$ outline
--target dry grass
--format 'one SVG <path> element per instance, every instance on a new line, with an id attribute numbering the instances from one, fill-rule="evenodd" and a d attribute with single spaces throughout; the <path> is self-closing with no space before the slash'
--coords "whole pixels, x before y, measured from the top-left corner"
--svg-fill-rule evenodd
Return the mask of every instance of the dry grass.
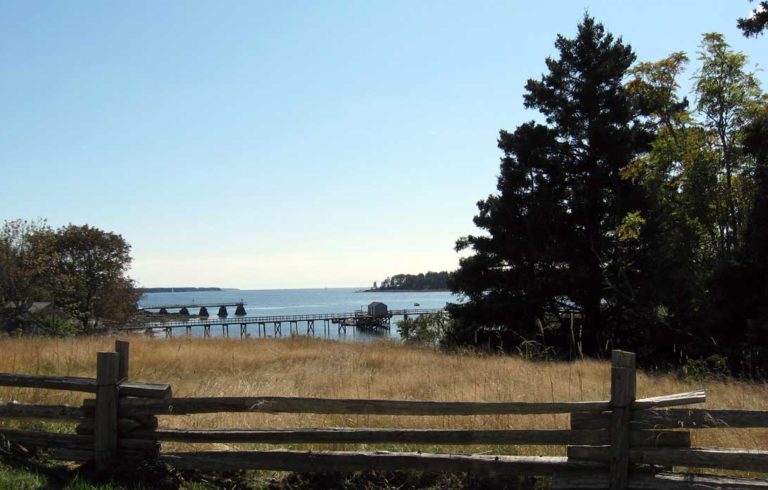
<path id="1" fill-rule="evenodd" d="M 557 401 L 604 400 L 609 397 L 609 363 L 595 361 L 534 363 L 513 357 L 448 354 L 390 343 L 343 343 L 301 337 L 277 340 L 180 339 L 158 340 L 136 337 L 131 344 L 131 379 L 171 383 L 175 396 L 303 396 L 333 398 L 418 399 L 441 401 Z M 191 428 L 383 427 L 458 428 L 567 428 L 567 415 L 513 416 L 453 416 L 419 417 L 272 414 L 213 414 L 162 418 L 161 425 Z M 96 351 L 111 350 L 113 338 L 51 339 L 6 339 L 0 340 L 0 372 L 94 376 Z M 638 396 L 642 397 L 705 389 L 709 400 L 705 406 L 713 408 L 768 409 L 768 385 L 732 381 L 699 383 L 682 381 L 675 376 L 640 373 L 638 379 Z M 694 432 L 694 446 L 768 448 L 768 430 L 709 430 Z M 79 404 L 83 395 L 64 392 L 0 387 L 0 400 L 15 399 L 26 402 Z M 502 447 L 420 448 L 425 450 L 464 452 L 496 452 L 508 454 L 563 454 L 563 447 Z M 353 446 L 318 446 L 300 445 L 293 448 L 312 449 L 339 449 Z M 391 445 L 376 448 L 408 450 L 417 448 Z M 164 447 L 179 449 L 182 445 L 168 444 Z M 221 450 L 231 446 L 217 445 Z"/>

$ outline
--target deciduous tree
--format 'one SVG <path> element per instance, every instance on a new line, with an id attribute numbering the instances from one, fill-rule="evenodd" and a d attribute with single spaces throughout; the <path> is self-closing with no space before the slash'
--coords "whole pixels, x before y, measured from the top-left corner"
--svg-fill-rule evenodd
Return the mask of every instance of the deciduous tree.
<path id="1" fill-rule="evenodd" d="M 84 329 L 95 328 L 101 318 L 119 312 L 118 317 L 124 317 L 126 304 L 135 307 L 135 303 L 138 299 L 138 293 L 133 292 L 133 285 L 126 274 L 131 261 L 129 244 L 119 235 L 86 225 L 80 226 L 70 225 L 57 231 L 55 239 L 55 248 L 58 254 L 57 261 L 58 272 L 56 289 L 58 302 L 80 321 Z"/>
<path id="2" fill-rule="evenodd" d="M 712 147 L 717 151 L 721 189 L 718 194 L 722 197 L 722 202 L 715 202 L 719 207 L 718 219 L 719 257 L 726 260 L 732 253 L 740 248 L 743 242 L 744 225 L 751 201 L 751 192 L 748 179 L 742 178 L 752 170 L 748 166 L 749 159 L 744 157 L 741 145 L 742 133 L 760 101 L 762 94 L 756 77 L 746 69 L 747 57 L 742 53 L 732 51 L 722 35 L 717 33 L 708 33 L 703 36 L 699 58 L 702 64 L 695 77 L 696 109 L 701 118 L 701 125 L 709 131 Z"/>
<path id="3" fill-rule="evenodd" d="M 46 260 L 42 252 L 47 248 L 43 245 L 49 240 L 53 233 L 44 221 L 35 221 L 15 220 L 5 222 L 0 229 L 0 323 L 7 329 L 14 330 L 21 327 L 29 309 L 33 302 L 49 299 L 49 294 L 44 285 L 46 278 L 44 265 Z"/>
<path id="4" fill-rule="evenodd" d="M 694 93 L 696 105 L 689 109 L 686 99 L 678 96 L 678 79 L 688 61 L 684 53 L 675 53 L 656 63 L 641 63 L 634 67 L 627 87 L 647 110 L 649 121 L 656 127 L 657 135 L 650 152 L 635 161 L 625 172 L 625 177 L 643 184 L 653 200 L 649 220 L 658 230 L 657 238 L 649 243 L 654 259 L 648 263 L 654 286 L 651 302 L 654 306 L 656 327 L 648 332 L 656 334 L 656 359 L 668 357 L 673 352 L 694 357 L 727 354 L 733 359 L 742 357 L 750 308 L 746 298 L 752 298 L 758 281 L 750 271 L 756 269 L 745 261 L 749 230 L 749 218 L 759 200 L 754 146 L 755 136 L 751 137 L 752 150 L 746 148 L 745 138 L 753 119 L 764 99 L 755 78 L 747 69 L 747 57 L 731 50 L 721 35 L 710 33 L 703 36 Z"/>

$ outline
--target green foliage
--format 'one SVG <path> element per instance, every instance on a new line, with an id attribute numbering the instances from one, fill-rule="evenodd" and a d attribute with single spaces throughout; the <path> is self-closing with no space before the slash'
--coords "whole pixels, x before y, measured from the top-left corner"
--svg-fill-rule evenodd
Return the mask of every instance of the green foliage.
<path id="1" fill-rule="evenodd" d="M 589 355 L 602 355 L 610 348 L 625 346 L 656 365 L 688 358 L 729 360 L 728 368 L 743 374 L 765 373 L 768 367 L 768 168 L 768 103 L 743 53 L 733 51 L 720 33 L 703 34 L 691 104 L 679 94 L 679 80 L 690 60 L 678 51 L 659 61 L 635 64 L 631 50 L 587 16 L 574 39 L 557 38 L 559 58 L 547 60 L 548 72 L 539 80 L 529 80 L 524 104 L 543 113 L 546 124 L 532 122 L 519 126 L 513 134 L 502 130 L 498 145 L 504 153 L 496 194 L 478 203 L 479 213 L 473 221 L 485 233 L 459 238 L 456 249 L 470 251 L 450 279 L 451 288 L 467 300 L 448 309 L 458 322 L 445 334 L 458 344 L 490 345 L 530 356 L 573 353 L 575 347 Z M 576 311 L 577 322 L 566 321 L 566 311 Z"/>
<path id="2" fill-rule="evenodd" d="M 651 117 L 659 129 L 651 152 L 636 163 L 629 178 L 639 179 L 649 190 L 654 200 L 653 220 L 657 223 L 664 239 L 653 244 L 655 260 L 651 263 L 656 285 L 653 302 L 668 312 L 667 317 L 659 322 L 659 351 L 683 351 L 692 356 L 703 358 L 716 353 L 727 353 L 729 358 L 760 357 L 752 351 L 764 342 L 755 338 L 752 309 L 745 302 L 745 298 L 756 299 L 758 279 L 743 259 L 748 243 L 749 230 L 753 229 L 755 200 L 759 194 L 759 181 L 755 177 L 756 159 L 745 146 L 746 134 L 765 99 L 754 76 L 747 69 L 747 59 L 743 54 L 732 52 L 721 35 L 712 33 L 703 35 L 695 88 L 696 108 L 690 112 L 676 95 L 678 69 L 670 70 L 675 77 L 659 77 L 660 68 L 686 62 L 678 53 L 657 63 L 640 65 L 636 70 L 635 88 L 638 96 L 677 110 L 656 112 Z M 668 100 L 659 102 L 659 87 L 671 87 Z M 743 372 L 744 367 L 733 366 Z"/>
<path id="3" fill-rule="evenodd" d="M 741 374 L 753 377 L 764 377 L 768 369 L 768 104 L 744 130 L 744 143 L 745 153 L 754 159 L 753 179 L 755 190 L 745 234 L 745 244 L 738 255 L 717 265 L 709 282 L 710 304 L 705 312 L 710 335 L 721 344 L 734 362 L 733 368 Z"/>
<path id="4" fill-rule="evenodd" d="M 747 229 L 747 253 L 750 259 L 756 267 L 763 272 L 768 272 L 768 105 L 767 103 L 745 130 L 744 142 L 745 152 L 754 159 L 754 177 L 755 185 L 754 200 Z"/>
<path id="5" fill-rule="evenodd" d="M 133 314 L 140 294 L 126 273 L 130 263 L 130 247 L 121 236 L 91 227 L 70 225 L 53 231 L 43 222 L 27 222 L 18 220 L 5 223 L 0 230 L 0 323 L 6 330 L 19 330 L 33 324 L 52 335 L 63 335 L 96 328 L 101 320 L 123 321 Z M 52 302 L 53 306 L 36 314 L 31 307 L 34 301 Z"/>
<path id="6" fill-rule="evenodd" d="M 70 225 L 57 231 L 54 242 L 57 257 L 56 264 L 56 282 L 57 300 L 80 321 L 84 329 L 96 327 L 100 318 L 123 319 L 135 309 L 135 304 L 139 297 L 132 282 L 125 275 L 130 264 L 130 247 L 120 235 L 100 230 L 87 225 L 81 226 Z"/>
<path id="7" fill-rule="evenodd" d="M 527 340 L 543 341 L 544 330 L 563 326 L 562 311 L 574 305 L 580 310 L 587 350 L 595 353 L 618 343 L 631 330 L 627 315 L 643 300 L 645 281 L 641 274 L 645 243 L 637 239 L 644 227 L 647 199 L 643 186 L 622 176 L 628 165 L 649 148 L 653 132 L 638 116 L 642 109 L 623 82 L 635 58 L 631 48 L 605 31 L 604 27 L 587 16 L 583 20 L 574 39 L 559 36 L 555 44 L 560 57 L 546 60 L 548 71 L 540 80 L 528 80 L 524 106 L 541 111 L 547 124 L 531 122 L 519 126 L 512 134 L 501 130 L 498 147 L 504 152 L 497 188 L 499 192 L 478 203 L 479 213 L 473 222 L 487 234 L 458 239 L 457 250 L 471 250 L 473 254 L 460 260 L 460 268 L 451 276 L 451 288 L 468 300 L 448 307 L 460 324 L 452 333 L 458 343 L 491 343 L 513 349 Z M 547 340 L 547 345 L 568 345 L 569 336 L 563 327 Z"/>
<path id="8" fill-rule="evenodd" d="M 654 202 L 648 220 L 659 232 L 660 239 L 649 242 L 654 259 L 648 263 L 655 287 L 651 302 L 655 309 L 666 313 L 654 319 L 657 347 L 654 357 L 665 357 L 659 352 L 686 352 L 699 357 L 723 349 L 733 352 L 746 348 L 741 335 L 745 321 L 743 308 L 733 295 L 748 296 L 753 282 L 745 272 L 740 258 L 744 250 L 755 193 L 754 158 L 744 151 L 745 130 L 765 99 L 754 76 L 747 69 L 747 56 L 732 51 L 721 35 L 711 33 L 703 35 L 695 88 L 696 108 L 689 110 L 687 100 L 678 98 L 678 78 L 689 60 L 683 53 L 675 53 L 655 63 L 641 63 L 634 68 L 628 85 L 643 106 L 649 108 L 648 119 L 658 130 L 650 152 L 635 161 L 625 173 L 625 177 L 642 183 Z"/>
<path id="9" fill-rule="evenodd" d="M 51 231 L 44 221 L 34 221 L 17 220 L 4 222 L 0 230 L 0 324 L 11 330 L 21 329 L 28 322 L 28 311 L 33 302 L 48 300 L 50 296 L 46 287 L 47 275 L 45 246 Z"/>
<path id="10" fill-rule="evenodd" d="M 731 376 L 731 373 L 727 359 L 721 355 L 713 355 L 703 359 L 688 359 L 680 370 L 681 376 L 686 379 L 700 381 L 712 379 L 723 380 Z"/>
<path id="11" fill-rule="evenodd" d="M 20 468 L 16 468 L 0 461 L 0 490 L 34 490 L 48 488 L 46 477 L 36 472 Z"/>
<path id="12" fill-rule="evenodd" d="M 738 19 L 738 26 L 746 37 L 761 35 L 766 28 L 768 28 L 768 1 L 762 0 L 756 9 L 754 9 L 748 17 Z"/>
<path id="13" fill-rule="evenodd" d="M 74 336 L 82 332 L 82 328 L 79 322 L 75 320 L 57 315 L 48 316 L 42 315 L 35 320 L 42 327 L 45 334 L 58 337 L 65 337 Z"/>
<path id="14" fill-rule="evenodd" d="M 750 190 L 744 177 L 749 171 L 749 159 L 744 158 L 741 143 L 743 129 L 751 118 L 763 98 L 757 79 L 752 73 L 746 71 L 747 57 L 742 53 L 732 51 L 721 34 L 709 33 L 703 36 L 699 58 L 701 66 L 695 77 L 696 82 L 697 110 L 701 118 L 701 127 L 707 131 L 718 159 L 719 195 L 721 199 L 719 205 L 720 211 L 717 222 L 720 241 L 719 246 L 720 257 L 724 258 L 738 250 L 743 245 L 743 232 L 751 196 Z"/>
<path id="15" fill-rule="evenodd" d="M 616 230 L 619 241 L 625 242 L 639 239 L 641 232 L 647 221 L 640 213 L 639 211 L 632 211 L 625 216 L 623 221 Z"/>
<path id="16" fill-rule="evenodd" d="M 408 343 L 426 345 L 436 345 L 445 337 L 445 333 L 448 327 L 449 319 L 447 313 L 443 312 L 432 314 L 426 314 L 420 315 L 414 318 L 405 319 L 397 322 L 397 329 L 398 333 L 404 342 Z"/>

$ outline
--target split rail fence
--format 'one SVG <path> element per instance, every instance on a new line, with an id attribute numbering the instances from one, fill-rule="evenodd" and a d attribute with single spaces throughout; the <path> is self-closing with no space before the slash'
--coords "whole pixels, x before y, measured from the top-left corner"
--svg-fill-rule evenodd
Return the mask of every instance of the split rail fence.
<path id="1" fill-rule="evenodd" d="M 129 381 L 129 343 L 116 340 L 115 352 L 98 352 L 96 378 L 0 374 L 0 386 L 80 391 L 96 395 L 78 407 L 0 402 L 0 419 L 10 418 L 70 421 L 77 424 L 75 432 L 65 434 L 0 427 L 0 438 L 13 444 L 46 451 L 50 458 L 71 461 L 94 461 L 98 472 L 106 474 L 142 460 L 161 460 L 177 468 L 208 471 L 261 470 L 312 472 L 376 470 L 395 471 L 462 472 L 491 475 L 551 475 L 553 489 L 602 488 L 768 488 L 768 481 L 687 475 L 672 472 L 673 467 L 708 468 L 768 473 L 768 450 L 691 448 L 691 430 L 759 428 L 768 428 L 768 411 L 671 408 L 705 402 L 705 392 L 693 392 L 636 400 L 636 374 L 634 353 L 613 351 L 610 400 L 586 402 L 448 402 L 278 397 L 173 397 L 170 385 Z M 185 430 L 159 427 L 158 417 L 223 412 L 343 414 L 443 416 L 570 414 L 570 430 L 481 430 L 324 428 L 251 430 Z M 168 441 L 193 443 L 328 444 L 531 445 L 567 446 L 565 457 L 538 457 L 377 452 L 268 450 L 161 452 L 161 443 Z"/>

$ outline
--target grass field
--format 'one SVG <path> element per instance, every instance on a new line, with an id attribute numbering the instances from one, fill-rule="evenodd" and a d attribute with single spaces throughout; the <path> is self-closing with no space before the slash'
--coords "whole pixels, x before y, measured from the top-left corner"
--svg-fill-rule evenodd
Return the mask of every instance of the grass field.
<path id="1" fill-rule="evenodd" d="M 137 337 L 131 339 L 131 379 L 172 384 L 175 396 L 301 396 L 335 398 L 416 399 L 442 401 L 560 401 L 605 400 L 609 398 L 609 363 L 590 360 L 574 362 L 531 362 L 516 357 L 449 354 L 387 342 L 369 343 L 344 343 L 301 337 L 281 339 L 174 339 L 162 340 Z M 170 427 L 203 428 L 373 427 L 463 428 L 487 429 L 502 428 L 568 428 L 568 418 L 562 415 L 510 416 L 454 416 L 416 417 L 273 414 L 224 414 L 161 417 L 161 425 Z M 113 338 L 45 339 L 5 339 L 0 339 L 0 372 L 81 376 L 94 376 L 97 350 L 111 350 Z M 638 378 L 638 398 L 702 389 L 708 394 L 707 408 L 768 409 L 768 385 L 733 381 L 691 382 L 674 376 L 640 372 Z M 321 450 L 360 449 L 415 450 L 438 452 L 496 453 L 523 455 L 563 455 L 564 447 L 445 447 L 403 446 L 295 445 L 288 448 Z M 768 448 L 768 430 L 710 430 L 694 432 L 694 446 Z M 65 392 L 0 387 L 0 400 L 15 399 L 22 402 L 79 405 L 84 395 Z M 163 447 L 170 450 L 212 446 L 167 443 Z M 62 424 L 53 427 L 64 432 L 73 427 Z M 212 448 L 225 450 L 235 446 L 219 444 Z M 18 426 L 20 422 L 0 421 L 0 424 Z"/>

